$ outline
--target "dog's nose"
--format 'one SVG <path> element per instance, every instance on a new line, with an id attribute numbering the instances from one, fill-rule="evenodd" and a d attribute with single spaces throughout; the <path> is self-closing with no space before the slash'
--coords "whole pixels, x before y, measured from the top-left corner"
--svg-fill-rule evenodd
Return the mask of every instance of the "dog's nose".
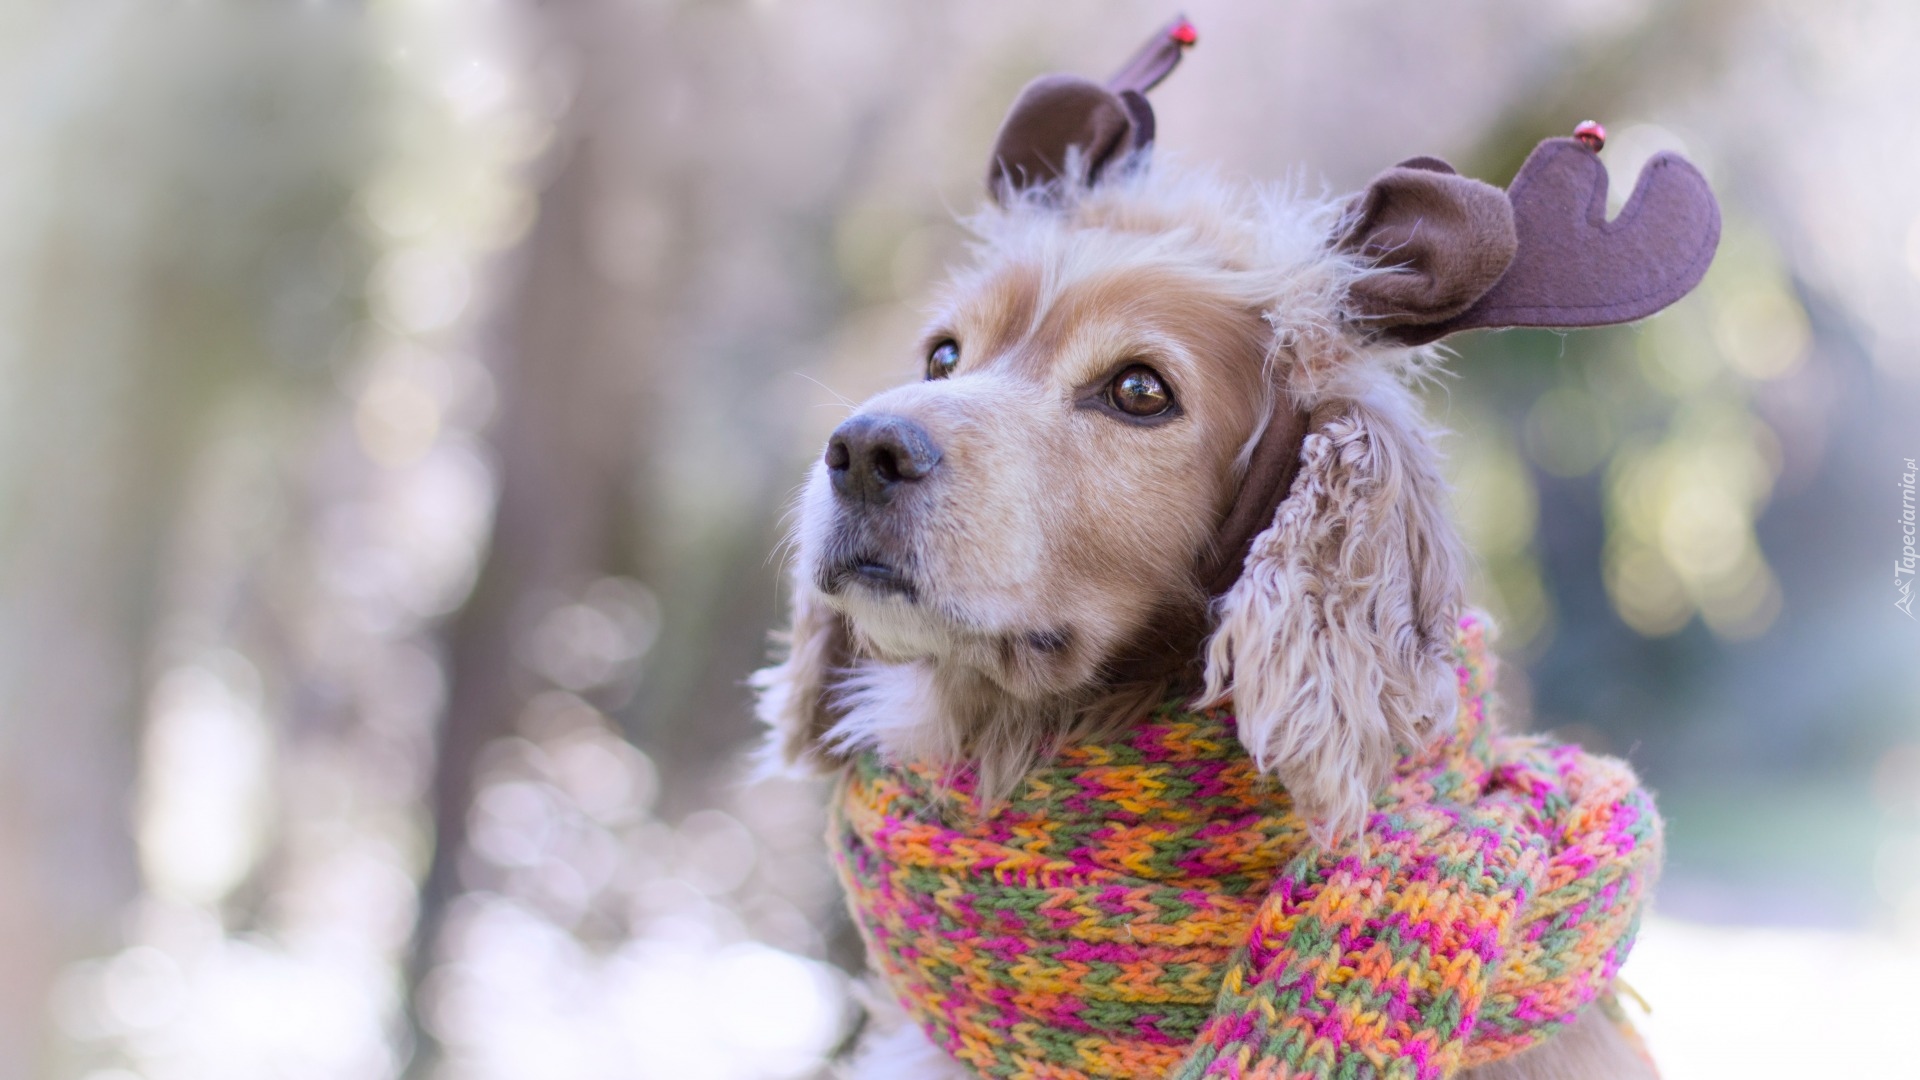
<path id="1" fill-rule="evenodd" d="M 833 488 L 840 497 L 854 502 L 877 503 L 886 502 L 900 486 L 922 480 L 938 465 L 942 455 L 925 428 L 903 417 L 888 415 L 860 415 L 843 422 L 830 437 L 825 456 Z"/>

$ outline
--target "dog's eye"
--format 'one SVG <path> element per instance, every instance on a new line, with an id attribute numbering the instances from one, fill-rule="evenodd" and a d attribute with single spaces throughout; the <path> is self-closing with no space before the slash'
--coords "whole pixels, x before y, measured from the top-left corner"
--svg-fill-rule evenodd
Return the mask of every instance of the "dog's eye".
<path id="1" fill-rule="evenodd" d="M 926 365 L 926 378 L 930 380 L 945 378 L 952 374 L 960 359 L 959 345 L 951 339 L 944 339 L 936 344 L 929 353 Z"/>
<path id="2" fill-rule="evenodd" d="M 1117 409 L 1132 416 L 1149 417 L 1163 413 L 1173 405 L 1172 392 L 1159 374 L 1151 368 L 1143 365 L 1133 365 L 1120 372 L 1110 383 L 1108 389 L 1109 402 Z"/>

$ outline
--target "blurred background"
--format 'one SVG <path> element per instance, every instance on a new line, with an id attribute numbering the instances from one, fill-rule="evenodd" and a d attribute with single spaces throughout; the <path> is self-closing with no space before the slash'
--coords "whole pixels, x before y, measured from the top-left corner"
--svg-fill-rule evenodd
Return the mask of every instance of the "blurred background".
<path id="1" fill-rule="evenodd" d="M 902 4 L 871 0 L 14 1 L 0 10 L 0 1072 L 0 1080 L 818 1077 L 861 1018 L 848 988 L 861 959 L 822 853 L 819 785 L 748 780 L 741 756 L 755 736 L 743 684 L 781 610 L 775 549 L 790 491 L 849 401 L 914 376 L 913 332 L 940 269 L 958 254 L 993 130 L 1022 82 L 1048 69 L 1103 75 L 1174 11 L 1145 2 Z M 1161 153 L 1339 192 L 1419 152 L 1503 183 L 1537 140 L 1601 119 L 1617 192 L 1656 149 L 1681 148 L 1713 179 L 1726 215 L 1720 258 L 1699 292 L 1646 325 L 1603 332 L 1468 334 L 1431 406 L 1448 427 L 1458 510 L 1481 560 L 1476 597 L 1500 619 L 1510 712 L 1631 760 L 1662 798 L 1671 862 L 1628 978 L 1653 1007 L 1642 1021 L 1672 1078 L 1920 1074 L 1895 1044 L 1920 1002 L 1920 624 L 1896 607 L 1903 475 L 1920 452 L 1919 8 L 1907 0 L 1475 0 L 1459 3 L 1190 0 L 1201 44 L 1157 96 Z"/>

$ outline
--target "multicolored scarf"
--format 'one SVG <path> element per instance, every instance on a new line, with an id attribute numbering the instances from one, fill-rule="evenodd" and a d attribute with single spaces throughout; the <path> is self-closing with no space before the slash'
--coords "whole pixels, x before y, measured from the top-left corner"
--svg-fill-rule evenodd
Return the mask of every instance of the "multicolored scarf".
<path id="1" fill-rule="evenodd" d="M 1313 844 L 1283 789 L 1259 775 L 1236 740 L 1230 709 L 1194 714 L 1169 705 L 1115 743 L 1073 746 L 1029 777 L 1011 802 L 982 817 L 969 777 L 862 756 L 838 788 L 829 843 L 874 964 L 934 1043 L 983 1076 L 1030 1078 L 1439 1078 L 1504 1057 L 1551 1035 L 1611 990 L 1660 860 L 1661 826 L 1651 799 L 1624 763 L 1542 740 L 1497 733 L 1488 711 L 1492 677 L 1480 622 L 1466 619 L 1456 648 L 1461 704 L 1453 733 L 1401 761 L 1362 834 L 1329 848 Z"/>

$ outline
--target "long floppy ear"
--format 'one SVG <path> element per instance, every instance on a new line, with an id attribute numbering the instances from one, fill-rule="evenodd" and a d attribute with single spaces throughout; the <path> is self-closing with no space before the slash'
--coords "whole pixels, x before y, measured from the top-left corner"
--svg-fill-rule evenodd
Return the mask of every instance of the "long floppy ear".
<path id="1" fill-rule="evenodd" d="M 838 717 L 829 688 L 837 672 L 847 669 L 852 659 L 851 635 L 844 618 L 826 604 L 806 575 L 796 572 L 793 577 L 792 619 L 789 631 L 783 635 L 788 650 L 781 662 L 759 669 L 748 680 L 756 692 L 755 715 L 770 728 L 767 765 L 826 770 L 837 763 L 823 739 Z"/>
<path id="2" fill-rule="evenodd" d="M 1104 85 L 1078 76 L 1055 74 L 1038 77 L 1023 89 L 1001 125 L 988 166 L 987 185 L 991 197 L 1004 204 L 1022 191 L 1058 184 L 1068 187 L 1092 187 L 1111 165 L 1152 145 L 1156 121 L 1145 94 L 1175 69 L 1184 50 L 1198 40 L 1192 24 L 1182 15 L 1160 30 Z"/>
<path id="3" fill-rule="evenodd" d="M 1420 746 L 1454 717 L 1457 689 L 1449 654 L 1462 605 L 1463 561 L 1441 501 L 1444 489 L 1431 448 L 1407 401 L 1399 407 L 1341 400 L 1314 410 L 1296 475 L 1270 526 L 1255 538 L 1238 579 L 1218 603 L 1218 625 L 1208 645 L 1202 706 L 1232 700 L 1240 739 L 1262 770 L 1279 778 L 1323 842 L 1362 829 L 1373 794 L 1387 778 L 1401 746 Z"/>

